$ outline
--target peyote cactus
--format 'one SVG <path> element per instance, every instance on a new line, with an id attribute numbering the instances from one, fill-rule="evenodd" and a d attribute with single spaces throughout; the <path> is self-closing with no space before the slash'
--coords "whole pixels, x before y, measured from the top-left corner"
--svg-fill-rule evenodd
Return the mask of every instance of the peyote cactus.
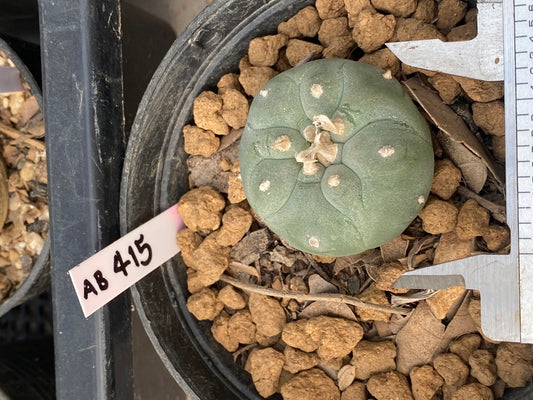
<path id="1" fill-rule="evenodd" d="M 400 234 L 416 216 L 426 201 L 433 175 L 433 152 L 429 130 L 426 122 L 399 83 L 383 70 L 367 64 L 342 59 L 328 59 L 310 62 L 284 72 L 270 80 L 253 100 L 241 140 L 239 158 L 244 191 L 251 206 L 270 228 L 292 246 L 305 252 L 327 256 L 351 255 L 378 246 Z"/>

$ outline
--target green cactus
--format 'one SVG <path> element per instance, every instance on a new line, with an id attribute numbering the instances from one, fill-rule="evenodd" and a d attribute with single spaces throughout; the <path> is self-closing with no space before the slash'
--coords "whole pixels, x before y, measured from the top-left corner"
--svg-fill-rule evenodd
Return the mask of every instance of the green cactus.
<path id="1" fill-rule="evenodd" d="M 433 175 L 433 152 L 429 130 L 426 122 L 399 83 L 381 69 L 364 63 L 338 59 L 329 59 L 310 62 L 284 72 L 270 80 L 253 100 L 240 144 L 239 157 L 244 191 L 251 206 L 270 228 L 290 245 L 305 252 L 327 256 L 341 256 L 355 254 L 380 245 L 401 233 L 417 215 L 427 199 Z"/>

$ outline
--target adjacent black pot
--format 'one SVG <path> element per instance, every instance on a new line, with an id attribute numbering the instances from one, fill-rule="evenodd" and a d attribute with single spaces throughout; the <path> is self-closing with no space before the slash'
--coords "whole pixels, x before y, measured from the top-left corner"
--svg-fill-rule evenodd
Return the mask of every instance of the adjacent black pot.
<path id="1" fill-rule="evenodd" d="M 229 72 L 238 72 L 238 61 L 247 53 L 248 43 L 254 37 L 275 33 L 278 24 L 292 16 L 301 8 L 313 4 L 313 0 L 216 0 L 198 16 L 172 46 L 156 72 L 143 98 L 133 124 L 126 155 L 121 192 L 121 234 L 126 233 L 172 205 L 188 190 L 187 168 L 181 132 L 184 125 L 192 121 L 192 108 L 195 97 L 203 90 L 216 90 L 216 83 L 221 76 Z M 149 337 L 163 362 L 180 386 L 194 399 L 260 399 L 248 374 L 211 336 L 209 323 L 198 321 L 186 310 L 187 291 L 185 266 L 179 255 L 136 284 L 132 291 L 133 300 Z M 507 397 L 512 399 L 525 397 Z"/>
<path id="2" fill-rule="evenodd" d="M 41 293 L 50 287 L 50 240 L 48 235 L 45 241 L 42 251 L 35 262 L 29 275 L 15 293 L 0 305 L 0 317 L 13 308 L 23 303 L 27 300 Z M 40 86 L 37 83 L 25 64 L 17 54 L 4 40 L 0 39 L 0 50 L 4 52 L 11 60 L 19 70 L 21 75 L 29 85 L 31 90 L 37 101 L 42 112 L 43 110 L 43 100 Z"/>

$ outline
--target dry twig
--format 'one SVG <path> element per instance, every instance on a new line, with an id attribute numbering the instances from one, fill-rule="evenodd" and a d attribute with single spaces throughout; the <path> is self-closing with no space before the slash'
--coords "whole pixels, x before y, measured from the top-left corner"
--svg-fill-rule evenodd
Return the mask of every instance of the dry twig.
<path id="1" fill-rule="evenodd" d="M 325 301 L 337 303 L 342 303 L 358 307 L 371 309 L 394 314 L 407 315 L 411 310 L 403 308 L 386 306 L 365 302 L 354 297 L 336 293 L 306 294 L 305 293 L 286 290 L 277 290 L 256 285 L 240 281 L 227 275 L 221 275 L 220 281 L 227 283 L 244 291 L 257 293 L 273 297 L 288 298 L 303 302 L 308 301 Z"/>

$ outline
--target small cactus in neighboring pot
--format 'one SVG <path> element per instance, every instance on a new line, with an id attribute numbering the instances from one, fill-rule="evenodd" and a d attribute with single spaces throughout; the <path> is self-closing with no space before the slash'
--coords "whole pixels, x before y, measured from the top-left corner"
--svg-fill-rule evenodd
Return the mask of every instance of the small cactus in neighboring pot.
<path id="1" fill-rule="evenodd" d="M 270 228 L 290 245 L 305 252 L 329 256 L 351 255 L 378 246 L 400 234 L 416 216 L 426 201 L 433 175 L 433 152 L 429 130 L 426 122 L 399 83 L 383 70 L 364 63 L 338 59 L 328 59 L 310 62 L 284 72 L 270 80 L 253 100 L 240 146 L 239 158 L 244 191 L 251 206 Z"/>

